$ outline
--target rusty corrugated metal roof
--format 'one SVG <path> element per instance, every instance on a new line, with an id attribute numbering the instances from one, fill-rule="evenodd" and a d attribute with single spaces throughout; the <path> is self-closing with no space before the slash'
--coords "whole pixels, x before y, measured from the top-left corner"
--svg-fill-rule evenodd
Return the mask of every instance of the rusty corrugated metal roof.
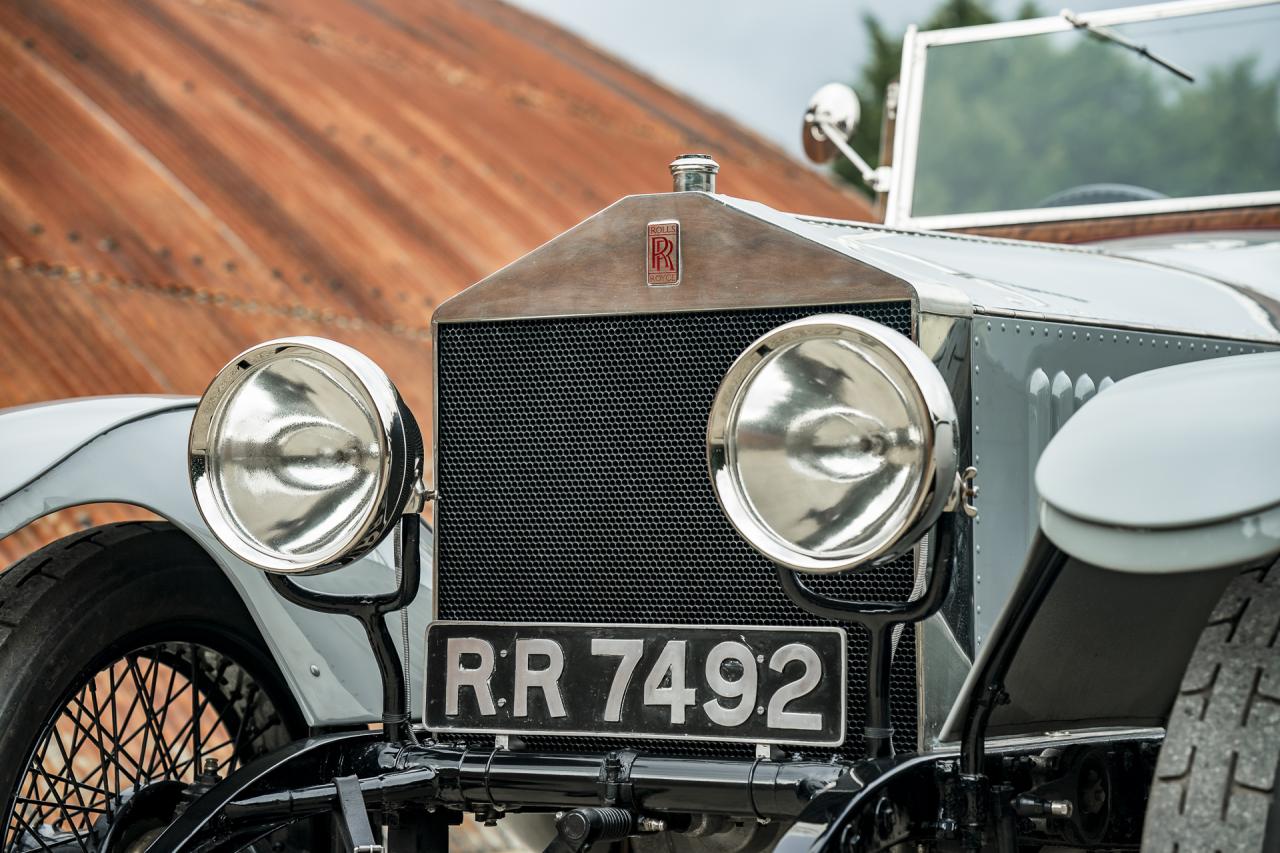
<path id="1" fill-rule="evenodd" d="M 785 209 L 854 218 L 870 216 L 866 203 L 733 123 L 672 92 L 561 30 L 494 0 L 283 0 L 133 0 L 122 2 L 19 0 L 0 5 L 0 364 L 0 407 L 68 396 L 132 392 L 199 393 L 218 366 L 252 342 L 287 334 L 318 334 L 354 345 L 380 361 L 424 419 L 430 399 L 428 321 L 438 302 L 623 195 L 669 189 L 665 164 L 684 150 L 709 151 L 722 162 L 721 190 Z"/>

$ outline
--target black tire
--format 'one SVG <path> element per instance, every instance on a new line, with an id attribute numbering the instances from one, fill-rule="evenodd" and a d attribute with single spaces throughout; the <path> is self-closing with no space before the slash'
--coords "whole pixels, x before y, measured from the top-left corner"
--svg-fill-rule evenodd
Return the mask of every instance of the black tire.
<path id="1" fill-rule="evenodd" d="M 220 776 L 242 763 L 305 734 L 303 719 L 249 613 L 225 576 L 190 538 L 166 523 L 138 522 L 98 527 L 51 544 L 0 573 L 0 807 L 4 820 L 0 851 L 92 849 L 118 812 L 122 790 L 163 789 L 171 799 L 214 757 Z M 156 817 L 134 832 L 157 831 Z"/>
<path id="2" fill-rule="evenodd" d="M 1184 853 L 1195 851 L 1280 851 L 1280 806 L 1277 802 L 1277 768 L 1280 763 L 1280 571 L 1279 564 L 1241 574 L 1228 586 L 1201 635 L 1174 706 L 1152 787 L 1144 831 L 1143 850 Z"/>

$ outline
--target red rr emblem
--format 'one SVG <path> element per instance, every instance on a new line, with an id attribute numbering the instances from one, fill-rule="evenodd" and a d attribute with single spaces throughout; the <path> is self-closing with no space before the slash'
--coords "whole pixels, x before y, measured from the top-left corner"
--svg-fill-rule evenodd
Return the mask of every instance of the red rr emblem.
<path id="1" fill-rule="evenodd" d="M 682 272 L 680 224 L 677 220 L 663 220 L 648 223 L 647 228 L 646 255 L 646 281 L 649 286 L 657 287 L 674 286 L 680 284 Z"/>

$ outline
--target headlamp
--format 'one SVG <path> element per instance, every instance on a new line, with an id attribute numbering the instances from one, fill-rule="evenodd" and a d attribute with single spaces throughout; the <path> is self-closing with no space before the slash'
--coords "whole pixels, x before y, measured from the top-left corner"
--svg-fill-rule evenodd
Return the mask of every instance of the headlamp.
<path id="1" fill-rule="evenodd" d="M 371 551 L 402 515 L 422 474 L 422 438 L 415 420 L 386 375 L 373 361 L 352 348 L 320 338 L 292 338 L 266 342 L 239 355 L 219 372 L 197 405 L 189 440 L 189 475 L 199 511 L 218 540 L 237 557 L 264 570 L 283 573 L 310 573 L 334 569 Z"/>
<path id="2" fill-rule="evenodd" d="M 780 565 L 805 572 L 837 572 L 887 559 L 906 551 L 936 521 L 952 490 L 957 468 L 954 405 L 944 380 L 927 356 L 905 336 L 873 322 L 846 314 L 817 315 L 777 327 L 754 342 L 730 367 L 715 398 L 708 424 L 708 462 L 714 490 L 730 522 L 753 547 Z"/>

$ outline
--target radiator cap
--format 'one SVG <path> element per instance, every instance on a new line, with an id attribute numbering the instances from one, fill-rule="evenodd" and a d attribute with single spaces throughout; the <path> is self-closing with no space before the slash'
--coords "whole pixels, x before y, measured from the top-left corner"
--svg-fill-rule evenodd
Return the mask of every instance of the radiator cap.
<path id="1" fill-rule="evenodd" d="M 682 154 L 669 165 L 673 180 L 673 192 L 701 191 L 712 193 L 716 192 L 716 176 L 719 170 L 719 165 L 709 154 Z"/>

